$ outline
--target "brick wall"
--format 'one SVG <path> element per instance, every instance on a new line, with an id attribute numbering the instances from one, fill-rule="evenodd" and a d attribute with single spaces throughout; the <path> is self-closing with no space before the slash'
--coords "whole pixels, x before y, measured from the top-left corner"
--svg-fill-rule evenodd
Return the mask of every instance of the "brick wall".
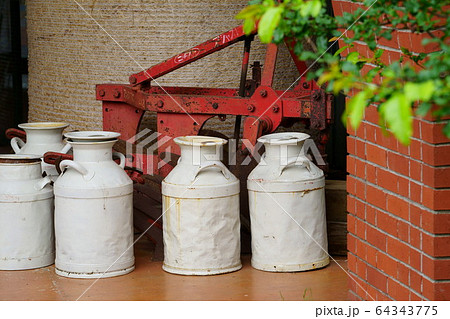
<path id="1" fill-rule="evenodd" d="M 354 280 L 350 280 L 350 298 L 357 300 L 450 300 L 450 141 L 442 133 L 442 123 L 429 116 L 422 119 L 414 118 L 414 133 L 410 146 L 406 147 L 402 145 L 393 138 L 383 134 L 378 124 L 378 114 L 373 104 L 366 111 L 364 120 L 356 132 L 349 128 L 347 140 L 348 153 L 347 162 L 348 177 L 347 182 L 348 200 L 348 266 L 349 272 Z M 386 60 L 392 61 L 399 58 L 400 47 L 406 47 L 415 52 L 431 52 L 433 48 L 420 46 L 421 36 L 405 31 L 394 32 L 392 41 L 378 43 L 385 51 L 384 55 Z M 333 1 L 333 6 L 336 15 L 342 14 L 342 10 L 350 11 L 357 6 L 350 1 Z M 367 54 L 367 48 L 363 42 L 355 47 L 360 53 Z"/>

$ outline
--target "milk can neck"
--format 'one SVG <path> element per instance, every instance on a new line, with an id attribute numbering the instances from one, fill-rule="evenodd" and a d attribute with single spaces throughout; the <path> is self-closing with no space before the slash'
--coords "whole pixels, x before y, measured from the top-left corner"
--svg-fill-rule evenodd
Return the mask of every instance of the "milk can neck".
<path id="1" fill-rule="evenodd" d="M 269 160 L 274 159 L 283 159 L 294 158 L 298 157 L 303 154 L 303 152 L 302 148 L 304 143 L 300 142 L 301 143 L 294 144 L 290 144 L 276 145 L 268 143 L 265 143 L 265 158 Z"/>
<path id="2" fill-rule="evenodd" d="M 73 148 L 74 161 L 85 162 L 95 162 L 108 161 L 112 160 L 112 147 L 115 142 L 109 143 L 92 143 L 87 142 L 83 143 L 71 143 Z"/>
<path id="3" fill-rule="evenodd" d="M 222 158 L 222 145 L 194 146 L 196 145 L 180 145 L 181 151 L 181 161 L 188 164 L 195 165 L 200 165 L 206 162 L 213 161 L 220 161 Z"/>
<path id="4" fill-rule="evenodd" d="M 62 143 L 62 133 L 63 129 L 50 129 L 47 128 L 43 129 L 25 129 L 27 138 L 27 143 L 37 144 L 58 143 Z"/>

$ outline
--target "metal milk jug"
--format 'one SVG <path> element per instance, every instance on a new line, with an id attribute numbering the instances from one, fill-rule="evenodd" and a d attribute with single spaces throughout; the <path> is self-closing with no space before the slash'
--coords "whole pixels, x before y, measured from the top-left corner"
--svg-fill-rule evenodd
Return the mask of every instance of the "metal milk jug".
<path id="1" fill-rule="evenodd" d="M 265 144 L 265 153 L 257 167 L 249 174 L 247 182 L 251 223 L 252 245 L 252 266 L 257 269 L 275 272 L 291 272 L 308 270 L 323 267 L 329 264 L 327 241 L 325 207 L 325 195 L 324 191 L 325 181 L 323 172 L 306 157 L 302 149 L 304 142 L 310 136 L 303 133 L 274 133 L 262 137 L 257 140 Z"/>
<path id="2" fill-rule="evenodd" d="M 122 275 L 131 272 L 134 268 L 133 237 L 133 183 L 123 169 L 125 164 L 125 157 L 119 153 L 114 154 L 120 157 L 120 166 L 114 162 L 112 148 L 120 134 L 112 132 L 73 132 L 64 134 L 73 148 L 74 160 L 61 160 L 60 167 L 62 172 L 54 184 L 55 201 L 56 273 L 62 276 L 78 278 L 101 278 Z"/>
<path id="3" fill-rule="evenodd" d="M 67 153 L 71 148 L 70 144 L 64 143 L 62 137 L 62 133 L 65 128 L 69 126 L 69 124 L 58 122 L 38 122 L 34 123 L 25 123 L 17 125 L 26 132 L 26 144 L 23 140 L 16 136 L 11 139 L 11 146 L 16 154 L 30 154 L 42 156 L 49 151 L 61 153 Z M 58 175 L 56 168 L 52 165 L 42 162 L 42 171 L 47 173 L 54 180 Z"/>
<path id="4" fill-rule="evenodd" d="M 164 270 L 171 273 L 187 275 L 212 275 L 235 271 L 241 268 L 240 251 L 239 181 L 226 167 L 220 160 L 223 145 L 227 141 L 221 138 L 202 136 L 177 137 L 174 141 L 181 147 L 181 156 L 177 165 L 162 182 L 163 210 Z"/>
<path id="5" fill-rule="evenodd" d="M 53 264 L 55 259 L 53 212 L 53 191 L 50 185 L 50 177 L 42 177 L 40 156 L 14 155 L 0 155 L 0 270 L 19 270 L 43 267 Z"/>

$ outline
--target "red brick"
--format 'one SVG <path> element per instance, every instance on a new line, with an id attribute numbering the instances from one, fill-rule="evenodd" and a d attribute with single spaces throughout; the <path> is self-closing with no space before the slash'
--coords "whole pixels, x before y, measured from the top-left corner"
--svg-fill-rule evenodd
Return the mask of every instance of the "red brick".
<path id="1" fill-rule="evenodd" d="M 413 131 L 412 138 L 419 140 L 421 140 L 421 122 L 418 118 L 414 118 L 413 123 Z"/>
<path id="2" fill-rule="evenodd" d="M 422 249 L 422 245 L 421 230 L 412 226 L 410 226 L 409 229 L 409 238 L 408 242 L 413 246 L 419 249 Z"/>
<path id="3" fill-rule="evenodd" d="M 422 213 L 422 225 L 423 229 L 431 233 L 436 234 L 450 234 L 450 213 L 434 213 L 429 211 L 423 210 Z"/>
<path id="4" fill-rule="evenodd" d="M 375 268 L 371 267 L 372 266 L 367 266 L 367 280 L 370 284 L 379 289 L 383 291 L 386 291 L 387 283 L 387 276 L 383 274 Z"/>
<path id="5" fill-rule="evenodd" d="M 403 177 L 399 176 L 398 179 L 398 191 L 397 191 L 399 195 L 404 197 L 407 198 L 408 198 L 410 194 L 409 190 L 410 190 L 409 184 L 409 180 Z"/>
<path id="6" fill-rule="evenodd" d="M 364 279 L 367 279 L 367 271 L 366 273 L 367 268 L 367 264 L 361 259 L 357 258 L 356 263 L 356 272 L 358 276 Z"/>
<path id="7" fill-rule="evenodd" d="M 423 168 L 423 183 L 428 186 L 435 188 L 450 188 L 450 167 L 435 167 L 424 164 L 422 170 Z"/>
<path id="8" fill-rule="evenodd" d="M 409 220 L 412 224 L 418 226 L 418 227 L 422 227 L 422 209 L 419 207 L 414 205 L 410 205 L 410 209 Z"/>
<path id="9" fill-rule="evenodd" d="M 409 250 L 410 266 L 419 271 L 422 271 L 422 255 L 418 250 L 411 248 Z"/>
<path id="10" fill-rule="evenodd" d="M 415 291 L 411 291 L 410 293 L 410 297 L 409 300 L 412 301 L 421 301 L 424 299 L 421 297 L 422 296 L 413 292 Z"/>
<path id="11" fill-rule="evenodd" d="M 387 133 L 388 135 L 385 134 L 380 128 L 379 131 L 377 131 L 377 144 L 381 146 L 389 149 L 395 151 L 397 151 L 397 141 L 391 134 Z M 381 133 L 378 134 L 378 132 L 379 132 Z"/>
<path id="12" fill-rule="evenodd" d="M 397 275 L 397 264 L 398 262 L 393 259 L 389 256 L 381 252 L 377 252 L 377 262 L 376 267 L 392 277 L 396 277 Z"/>
<path id="13" fill-rule="evenodd" d="M 356 239 L 351 233 L 347 233 L 347 248 L 349 252 L 355 253 L 356 251 Z"/>
<path id="14" fill-rule="evenodd" d="M 381 130 L 378 125 L 379 121 L 379 115 L 377 109 L 377 107 L 373 105 L 371 105 L 366 108 L 364 118 L 367 121 L 376 125 L 371 125 L 371 127 L 375 129 L 377 139 L 379 138 L 377 137 L 381 134 Z"/>
<path id="15" fill-rule="evenodd" d="M 356 169 L 355 158 L 354 158 L 351 156 L 347 156 L 346 161 L 347 159 L 347 172 L 352 175 L 356 175 Z"/>
<path id="16" fill-rule="evenodd" d="M 409 216 L 409 203 L 399 198 L 399 197 L 388 194 L 387 197 L 387 210 L 391 213 L 403 219 L 408 220 Z"/>
<path id="17" fill-rule="evenodd" d="M 408 289 L 397 282 L 390 278 L 388 278 L 388 282 L 387 285 L 388 289 L 387 291 L 388 293 L 394 300 L 399 301 L 408 301 L 409 299 L 409 293 L 410 293 L 409 289 Z"/>
<path id="18" fill-rule="evenodd" d="M 422 278 L 423 276 L 417 272 L 413 270 L 410 270 L 409 273 L 409 286 L 416 292 L 420 294 L 421 294 L 422 286 Z"/>
<path id="19" fill-rule="evenodd" d="M 426 166 L 421 163 L 415 160 L 411 159 L 410 162 L 409 166 L 410 170 L 409 174 L 410 178 L 411 178 L 419 182 L 422 182 L 422 167 L 424 166 Z"/>
<path id="20" fill-rule="evenodd" d="M 375 267 L 376 267 L 376 262 L 377 254 L 380 252 L 375 248 L 374 248 L 369 245 L 367 245 L 366 248 L 366 262 Z"/>
<path id="21" fill-rule="evenodd" d="M 405 266 L 405 265 L 401 263 L 397 263 L 397 274 L 393 277 L 396 279 L 400 282 L 406 285 L 409 285 L 409 268 Z"/>
<path id="22" fill-rule="evenodd" d="M 360 140 L 356 140 L 356 156 L 362 159 L 366 159 L 366 143 Z"/>
<path id="23" fill-rule="evenodd" d="M 448 138 L 444 135 L 442 130 L 446 123 L 445 122 L 439 123 L 434 123 L 426 121 L 421 121 L 421 135 L 423 140 L 429 143 L 433 144 L 446 143 L 450 143 L 450 139 Z"/>
<path id="24" fill-rule="evenodd" d="M 353 254 L 349 253 L 347 257 L 347 266 L 349 271 L 356 273 L 357 271 L 357 257 Z"/>
<path id="25" fill-rule="evenodd" d="M 376 184 L 377 182 L 376 167 L 370 164 L 371 163 L 366 163 L 366 180 L 371 183 Z M 450 170 L 449 171 L 450 173 Z"/>
<path id="26" fill-rule="evenodd" d="M 351 136 L 347 136 L 347 152 L 350 154 L 356 155 L 356 143 L 355 138 Z"/>
<path id="27" fill-rule="evenodd" d="M 450 290 L 450 282 L 439 282 L 429 281 L 428 279 L 424 278 L 423 279 L 423 295 L 427 298 L 431 300 L 440 301 L 447 301 L 449 300 Z"/>
<path id="28" fill-rule="evenodd" d="M 422 143 L 422 152 L 423 162 L 430 165 L 435 166 L 439 166 L 450 165 L 450 144 L 438 145 L 434 146 L 426 143 Z"/>
<path id="29" fill-rule="evenodd" d="M 355 204 L 356 206 L 354 197 L 350 196 L 347 196 L 347 212 L 351 214 L 356 214 L 355 206 Z"/>
<path id="30" fill-rule="evenodd" d="M 409 185 L 409 198 L 414 201 L 418 203 L 421 203 L 422 201 L 422 185 L 414 182 L 410 180 Z"/>
<path id="31" fill-rule="evenodd" d="M 355 179 L 355 188 L 356 196 L 359 198 L 363 200 L 365 200 L 366 194 L 365 195 L 366 187 L 366 183 L 358 179 Z"/>
<path id="32" fill-rule="evenodd" d="M 361 240 L 357 237 L 356 244 L 356 255 L 362 259 L 366 260 L 367 256 L 367 245 Z"/>
<path id="33" fill-rule="evenodd" d="M 358 219 L 356 219 L 356 235 L 360 238 L 365 240 L 366 236 L 366 222 Z"/>
<path id="34" fill-rule="evenodd" d="M 361 219 L 365 220 L 365 208 L 367 204 L 363 201 L 362 201 L 357 198 L 355 198 L 355 215 Z"/>
<path id="35" fill-rule="evenodd" d="M 397 226 L 398 220 L 385 213 L 378 211 L 377 214 L 377 227 L 386 232 L 394 236 L 397 236 L 398 228 Z"/>
<path id="36" fill-rule="evenodd" d="M 365 166 L 366 166 L 365 162 L 362 161 L 357 158 L 355 160 L 355 175 L 360 178 L 362 179 L 366 179 L 366 171 Z"/>
<path id="37" fill-rule="evenodd" d="M 385 39 L 387 38 L 381 37 L 377 37 L 377 41 L 378 45 L 386 46 L 392 48 L 399 49 L 399 43 L 397 33 L 398 32 L 395 31 L 391 32 L 392 38 L 393 39 L 389 40 Z"/>
<path id="38" fill-rule="evenodd" d="M 356 218 L 351 214 L 347 214 L 347 228 L 348 232 L 352 234 L 356 234 Z"/>
<path id="39" fill-rule="evenodd" d="M 411 48 L 411 38 L 410 36 L 411 32 L 409 31 L 405 31 L 401 30 L 399 31 L 398 32 L 398 38 L 399 46 L 402 48 Z"/>
<path id="40" fill-rule="evenodd" d="M 366 205 L 366 221 L 371 224 L 374 225 L 376 224 L 376 219 L 377 213 L 376 209 L 370 206 L 371 205 Z"/>
<path id="41" fill-rule="evenodd" d="M 450 256 L 450 235 L 433 236 L 426 233 L 422 233 L 423 245 L 423 251 L 427 254 L 434 257 L 446 257 Z"/>
<path id="42" fill-rule="evenodd" d="M 342 13 L 341 3 L 337 1 L 333 1 L 332 4 L 332 5 L 334 16 L 342 16 L 343 11 Z"/>
<path id="43" fill-rule="evenodd" d="M 403 175 L 408 176 L 409 174 L 409 159 L 403 156 L 396 153 L 391 152 L 387 152 L 387 159 L 388 165 L 387 167 L 391 170 L 395 171 Z"/>
<path id="44" fill-rule="evenodd" d="M 399 52 L 395 51 L 388 51 L 389 55 L 390 64 L 391 64 L 400 60 L 400 58 L 403 54 Z"/>
<path id="45" fill-rule="evenodd" d="M 376 172 L 377 174 L 377 179 L 378 185 L 392 192 L 397 192 L 398 190 L 398 175 L 394 174 L 389 171 L 383 169 L 377 168 Z"/>
<path id="46" fill-rule="evenodd" d="M 366 185 L 366 198 L 367 202 L 382 209 L 386 209 L 386 195 L 383 191 L 382 189 L 377 188 L 370 185 Z"/>
<path id="47" fill-rule="evenodd" d="M 424 274 L 432 279 L 437 280 L 450 280 L 450 258 L 442 259 L 438 259 L 432 258 L 424 255 L 422 256 L 423 272 Z"/>
<path id="48" fill-rule="evenodd" d="M 397 142 L 397 152 L 398 152 L 408 157 L 410 156 L 410 147 L 408 146 L 403 145 L 403 144 L 398 141 Z M 411 141 L 412 143 L 412 140 Z"/>
<path id="49" fill-rule="evenodd" d="M 368 142 L 376 143 L 376 131 L 377 127 L 369 123 L 365 123 L 365 132 L 366 140 L 370 141 Z"/>
<path id="50" fill-rule="evenodd" d="M 426 38 L 430 38 L 430 36 L 425 33 L 412 33 L 410 34 L 411 40 L 411 51 L 417 53 L 429 53 L 434 52 L 440 50 L 439 45 L 435 43 L 431 43 L 426 45 L 422 45 L 422 41 Z M 442 36 L 442 33 L 439 31 L 432 31 L 433 34 L 438 37 Z"/>
<path id="51" fill-rule="evenodd" d="M 409 149 L 409 156 L 417 160 L 422 160 L 422 142 L 419 140 L 415 139 L 411 139 Z"/>
<path id="52" fill-rule="evenodd" d="M 387 237 L 387 253 L 395 258 L 399 259 L 405 263 L 409 263 L 409 249 L 407 245 L 401 242 L 397 239 L 391 237 Z"/>
<path id="53" fill-rule="evenodd" d="M 425 186 L 422 189 L 422 197 L 423 205 L 433 210 L 450 210 L 450 189 L 436 189 Z"/>
<path id="54" fill-rule="evenodd" d="M 396 237 L 405 242 L 409 242 L 409 224 L 400 220 L 399 220 L 397 224 L 398 230 L 397 229 L 398 234 L 399 235 Z"/>
<path id="55" fill-rule="evenodd" d="M 347 185 L 347 191 L 349 194 L 356 195 L 356 180 L 353 176 L 349 175 L 347 177 L 346 187 Z"/>
<path id="56" fill-rule="evenodd" d="M 382 233 L 376 229 L 368 225 L 366 231 L 367 241 L 374 246 L 382 250 L 382 251 L 386 251 L 386 235 Z"/>

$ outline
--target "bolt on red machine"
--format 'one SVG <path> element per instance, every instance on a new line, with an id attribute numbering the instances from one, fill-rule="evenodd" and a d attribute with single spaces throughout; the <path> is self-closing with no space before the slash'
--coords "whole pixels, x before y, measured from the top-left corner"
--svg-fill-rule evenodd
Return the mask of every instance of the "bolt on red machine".
<path id="1" fill-rule="evenodd" d="M 96 98 L 103 103 L 103 130 L 120 132 L 122 141 L 133 144 L 137 141 L 141 121 L 146 111 L 156 112 L 157 121 L 158 145 L 157 152 L 149 154 L 137 151 L 127 155 L 127 166 L 136 171 L 129 174 L 137 183 L 137 193 L 135 197 L 135 205 L 139 211 L 147 210 L 144 217 L 135 216 L 136 227 L 146 229 L 145 225 L 151 223 L 160 215 L 160 210 L 149 212 L 149 201 L 160 201 L 158 182 L 169 173 L 176 161 L 164 161 L 169 146 L 172 160 L 179 155 L 179 148 L 169 137 L 203 134 L 201 130 L 206 120 L 216 116 L 223 120 L 228 116 L 236 116 L 235 129 L 233 138 L 237 140 L 244 139 L 248 140 L 237 153 L 243 156 L 252 155 L 257 138 L 264 134 L 271 133 L 284 124 L 294 121 L 304 121 L 311 128 L 319 130 L 319 149 L 323 155 L 328 137 L 327 129 L 332 119 L 332 96 L 326 93 L 313 81 L 306 81 L 304 76 L 288 91 L 277 91 L 272 88 L 278 48 L 275 44 L 268 44 L 263 69 L 258 61 L 252 65 L 252 78 L 247 80 L 250 46 L 255 34 L 245 35 L 241 25 L 147 69 L 129 77 L 129 84 L 99 84 L 96 88 Z M 177 69 L 240 41 L 244 42 L 240 88 L 163 87 L 152 85 L 152 81 Z M 307 70 L 306 64 L 298 59 L 290 49 L 291 55 L 300 74 L 304 74 Z M 160 235 L 153 233 L 162 226 L 158 222 L 149 233 L 153 240 Z M 236 169 L 242 180 L 247 178 Z M 288 49 L 293 47 L 293 43 L 287 43 Z M 241 128 L 241 117 L 244 123 Z"/>

